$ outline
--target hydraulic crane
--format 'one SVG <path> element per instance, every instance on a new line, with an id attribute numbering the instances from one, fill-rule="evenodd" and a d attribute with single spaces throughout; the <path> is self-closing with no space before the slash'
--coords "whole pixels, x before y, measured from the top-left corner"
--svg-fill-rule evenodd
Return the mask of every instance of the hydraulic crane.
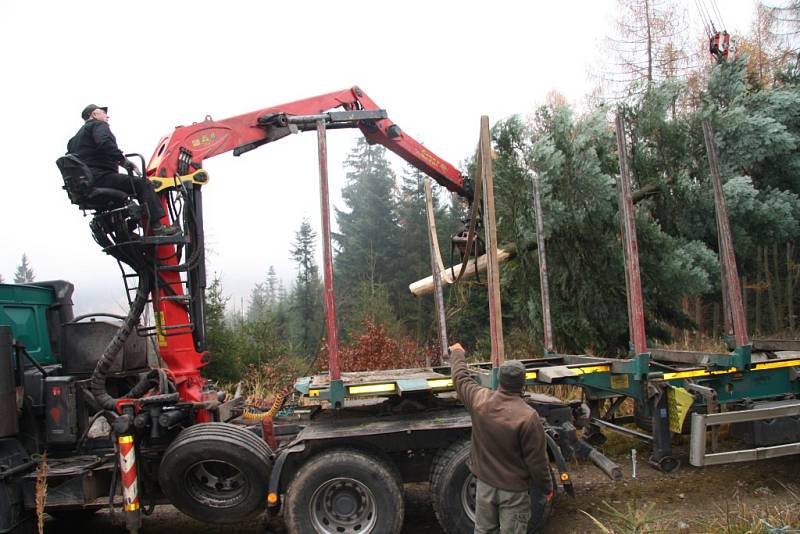
<path id="1" fill-rule="evenodd" d="M 452 383 L 445 369 L 393 370 L 392 399 L 383 399 L 384 386 L 353 386 L 335 371 L 334 350 L 329 350 L 330 374 L 320 386 L 309 377 L 299 379 L 309 395 L 330 401 L 330 406 L 282 417 L 247 418 L 239 398 L 230 399 L 200 373 L 209 360 L 203 308 L 205 273 L 202 190 L 210 179 L 202 163 L 210 157 L 232 151 L 235 156 L 294 133 L 316 130 L 319 142 L 320 185 L 325 255 L 326 312 L 329 347 L 335 332 L 328 309 L 332 294 L 325 133 L 327 129 L 359 128 L 370 143 L 381 144 L 468 201 L 473 201 L 472 183 L 455 168 L 403 132 L 378 106 L 357 87 L 216 121 L 211 119 L 178 128 L 159 142 L 145 172 L 160 194 L 165 210 L 164 222 L 179 224 L 183 232 L 173 236 L 150 235 L 145 229 L 146 210 L 124 198 L 101 199 L 79 162 L 58 160 L 72 202 L 95 212 L 90 224 L 95 241 L 119 262 L 131 302 L 130 311 L 112 336 L 92 340 L 92 347 L 107 346 L 100 356 L 95 350 L 61 354 L 59 364 L 26 370 L 25 383 L 33 391 L 46 390 L 52 393 L 43 410 L 53 438 L 35 452 L 47 451 L 47 458 L 91 460 L 68 472 L 73 494 L 60 479 L 60 508 L 94 511 L 106 503 L 118 502 L 117 481 L 121 481 L 126 523 L 132 533 L 140 528 L 142 508 L 167 502 L 200 521 L 222 523 L 246 520 L 266 509 L 283 509 L 289 532 L 400 532 L 403 515 L 401 483 L 431 481 L 431 495 L 442 527 L 451 534 L 473 529 L 475 481 L 467 467 L 471 421 L 463 406 L 447 392 Z M 586 457 L 593 449 L 577 437 L 577 429 L 586 424 L 581 401 L 566 402 L 544 395 L 531 395 L 527 400 L 547 422 L 549 447 L 565 491 L 573 491 L 565 462 L 576 456 Z M 164 367 L 149 367 L 141 349 L 134 364 L 128 365 L 127 348 L 138 335 L 154 335 Z M 531 529 L 542 527 L 553 504 L 545 496 L 532 493 Z M 470 229 L 462 246 L 470 251 L 475 238 L 476 202 L 472 202 Z M 154 311 L 155 327 L 141 326 L 139 319 L 150 303 Z M 26 352 L 0 338 L 0 349 L 16 350 L 19 363 Z M 606 460 L 603 470 L 615 479 L 620 469 Z M 112 428 L 103 433 L 95 427 L 106 419 Z M 55 285 L 59 305 L 67 309 L 67 296 L 60 297 Z M 54 413 L 71 413 L 71 418 L 52 419 Z"/>

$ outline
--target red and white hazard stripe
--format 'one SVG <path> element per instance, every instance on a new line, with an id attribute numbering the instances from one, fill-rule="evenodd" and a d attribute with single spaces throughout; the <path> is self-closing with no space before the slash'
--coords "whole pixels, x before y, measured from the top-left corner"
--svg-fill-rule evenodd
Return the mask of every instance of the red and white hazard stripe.
<path id="1" fill-rule="evenodd" d="M 124 512 L 136 512 L 140 507 L 137 476 L 136 460 L 133 436 L 129 435 L 122 435 L 118 437 L 119 451 L 119 457 L 123 490 Z"/>

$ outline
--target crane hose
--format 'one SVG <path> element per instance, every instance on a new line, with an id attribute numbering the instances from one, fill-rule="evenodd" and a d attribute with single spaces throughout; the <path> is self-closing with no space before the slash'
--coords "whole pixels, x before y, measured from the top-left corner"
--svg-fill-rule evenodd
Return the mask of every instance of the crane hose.
<path id="1" fill-rule="evenodd" d="M 90 387 L 91 392 L 102 409 L 113 411 L 119 399 L 112 397 L 106 389 L 106 379 L 122 347 L 133 329 L 138 323 L 148 301 L 150 289 L 150 277 L 144 272 L 139 272 L 138 287 L 130 309 L 121 326 L 104 351 L 96 366 L 91 378 Z"/>

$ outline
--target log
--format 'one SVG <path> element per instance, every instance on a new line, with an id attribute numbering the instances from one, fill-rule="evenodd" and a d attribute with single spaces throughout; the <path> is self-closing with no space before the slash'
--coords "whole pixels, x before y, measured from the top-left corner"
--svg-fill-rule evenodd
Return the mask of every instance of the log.
<path id="1" fill-rule="evenodd" d="M 433 276 L 430 276 L 414 282 L 409 285 L 409 289 L 414 296 L 421 296 L 433 293 L 434 289 L 434 283 Z M 513 244 L 497 249 L 497 259 L 499 263 L 506 262 L 510 260 L 516 256 L 516 248 Z M 455 273 L 456 277 L 460 269 L 460 264 L 446 268 L 442 274 L 442 287 L 452 285 Z M 476 273 L 476 261 L 471 257 L 461 280 L 475 277 Z M 486 272 L 487 268 L 488 259 L 486 254 L 477 257 L 477 272 L 482 273 Z"/>

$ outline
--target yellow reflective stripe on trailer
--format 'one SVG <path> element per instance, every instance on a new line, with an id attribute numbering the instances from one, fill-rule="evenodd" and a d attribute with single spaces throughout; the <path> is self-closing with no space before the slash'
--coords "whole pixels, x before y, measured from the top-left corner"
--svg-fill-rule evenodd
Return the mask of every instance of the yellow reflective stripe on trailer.
<path id="1" fill-rule="evenodd" d="M 590 374 L 604 372 L 609 372 L 612 368 L 608 365 L 598 365 L 594 366 L 583 367 L 569 368 L 579 374 Z"/>
<path id="2" fill-rule="evenodd" d="M 733 367 L 728 369 L 715 371 L 708 371 L 702 369 L 669 373 L 664 373 L 663 378 L 666 380 L 670 380 L 684 378 L 691 378 L 729 374 L 741 372 L 738 368 Z M 783 361 L 770 361 L 754 364 L 750 371 L 758 371 L 782 368 L 789 367 L 800 366 L 800 359 L 794 359 Z"/>
<path id="3" fill-rule="evenodd" d="M 715 371 L 709 371 L 701 369 L 685 371 L 666 373 L 663 374 L 663 380 L 670 380 L 684 378 L 692 378 L 717 375 L 730 374 L 738 372 L 737 368 L 733 367 L 728 369 Z"/>
<path id="4" fill-rule="evenodd" d="M 787 367 L 800 366 L 800 359 L 794 359 L 785 361 L 767 362 L 759 363 L 754 365 L 753 370 L 763 370 L 779 368 Z"/>
<path id="5" fill-rule="evenodd" d="M 577 367 L 567 367 L 567 369 L 577 375 L 581 375 L 598 373 L 607 372 L 611 369 L 609 365 L 587 365 L 589 366 Z M 536 380 L 538 375 L 538 371 L 528 371 L 525 375 L 526 380 Z"/>
<path id="6" fill-rule="evenodd" d="M 391 392 L 395 391 L 396 387 L 395 383 L 384 383 L 380 384 L 373 384 L 354 386 L 348 387 L 348 393 L 352 395 L 365 394 L 370 394 Z"/>
<path id="7" fill-rule="evenodd" d="M 427 382 L 428 386 L 433 389 L 444 388 L 448 388 L 453 387 L 453 382 L 451 378 L 444 378 L 440 379 L 428 379 Z"/>

